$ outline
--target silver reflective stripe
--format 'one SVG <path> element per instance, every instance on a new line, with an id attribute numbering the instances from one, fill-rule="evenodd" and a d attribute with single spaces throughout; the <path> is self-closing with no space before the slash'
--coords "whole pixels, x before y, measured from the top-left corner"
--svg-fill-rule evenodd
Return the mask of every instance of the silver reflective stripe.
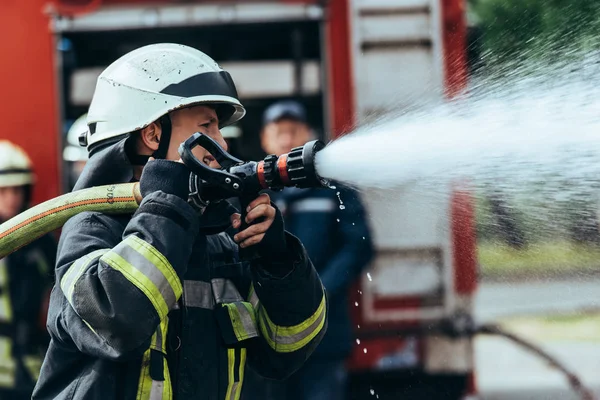
<path id="1" fill-rule="evenodd" d="M 256 310 L 258 306 L 259 302 L 259 299 L 253 287 L 252 286 L 251 296 L 250 294 L 249 301 L 255 309 Z"/>
<path id="2" fill-rule="evenodd" d="M 191 307 L 207 309 L 213 309 L 215 302 L 213 296 L 211 284 L 207 282 L 186 280 L 184 283 L 184 291 L 185 307 Z"/>
<path id="3" fill-rule="evenodd" d="M 325 198 L 311 198 L 307 199 L 301 200 L 290 205 L 290 212 L 329 212 L 335 210 L 336 204 L 333 199 Z"/>
<path id="4" fill-rule="evenodd" d="M 256 325 L 255 321 L 250 314 L 251 311 L 246 308 L 243 303 L 236 302 L 235 305 L 237 309 L 240 316 L 241 322 L 248 337 L 255 337 L 259 336 Z"/>
<path id="5" fill-rule="evenodd" d="M 229 398 L 226 400 L 236 400 L 236 396 L 238 395 L 238 386 L 239 386 L 241 382 L 234 382 L 232 383 L 231 384 L 231 390 Z"/>
<path id="6" fill-rule="evenodd" d="M 235 286 L 233 282 L 227 279 L 217 278 L 219 279 L 212 279 L 211 281 L 214 297 L 217 304 L 226 303 L 231 303 L 239 301 L 244 301 L 242 297 Z"/>
<path id="7" fill-rule="evenodd" d="M 325 317 L 326 313 L 322 312 L 316 320 L 309 326 L 298 333 L 290 335 L 282 336 L 272 332 L 271 328 L 269 324 L 266 320 L 266 316 L 263 308 L 256 312 L 262 320 L 261 322 L 263 327 L 265 328 L 270 339 L 274 342 L 278 344 L 294 344 L 298 342 L 312 334 L 319 326 L 322 322 Z"/>
<path id="8" fill-rule="evenodd" d="M 140 253 L 131 247 L 124 241 L 116 247 L 113 250 L 152 282 L 159 291 L 168 307 L 171 308 L 177 302 L 177 298 L 169 282 L 161 270 Z"/>
<path id="9" fill-rule="evenodd" d="M 152 380 L 152 383 L 149 400 L 162 400 L 163 398 L 164 385 L 164 381 L 158 381 Z"/>

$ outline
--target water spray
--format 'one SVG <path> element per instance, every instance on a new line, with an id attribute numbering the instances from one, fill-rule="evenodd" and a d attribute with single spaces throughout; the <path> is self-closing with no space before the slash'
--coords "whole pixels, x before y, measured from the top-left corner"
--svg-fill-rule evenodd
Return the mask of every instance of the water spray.
<path id="1" fill-rule="evenodd" d="M 240 198 L 242 205 L 242 222 L 247 204 L 258 196 L 259 192 L 264 189 L 279 190 L 285 187 L 309 188 L 326 186 L 328 181 L 322 178 L 317 173 L 315 163 L 316 154 L 325 147 L 323 142 L 315 140 L 280 156 L 270 155 L 263 160 L 245 162 L 232 156 L 220 147 L 212 138 L 197 132 L 181 145 L 179 151 L 183 162 L 190 170 L 190 195 L 188 201 L 191 205 L 201 210 L 211 203 L 234 197 Z M 95 187 L 68 193 L 35 206 L 0 225 L 0 258 L 4 257 L 47 233 L 59 228 L 70 218 L 82 212 L 91 211 L 113 214 L 131 214 L 138 208 L 142 198 L 139 188 L 139 182 Z M 210 152 L 220 165 L 220 169 L 211 168 L 201 162 L 191 152 L 197 146 L 202 146 Z"/>

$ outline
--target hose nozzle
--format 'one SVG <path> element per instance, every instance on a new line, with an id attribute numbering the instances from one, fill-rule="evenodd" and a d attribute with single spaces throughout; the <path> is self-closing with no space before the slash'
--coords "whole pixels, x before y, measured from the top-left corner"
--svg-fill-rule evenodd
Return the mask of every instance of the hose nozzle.
<path id="1" fill-rule="evenodd" d="M 262 188 L 265 189 L 276 189 L 284 187 L 293 187 L 304 188 L 321 187 L 327 185 L 327 181 L 319 176 L 316 170 L 315 163 L 315 159 L 316 153 L 323 149 L 326 145 L 321 141 L 317 140 L 313 140 L 300 147 L 296 147 L 289 152 L 278 157 L 273 155 L 267 156 L 264 160 L 259 162 L 257 166 L 257 175 Z"/>

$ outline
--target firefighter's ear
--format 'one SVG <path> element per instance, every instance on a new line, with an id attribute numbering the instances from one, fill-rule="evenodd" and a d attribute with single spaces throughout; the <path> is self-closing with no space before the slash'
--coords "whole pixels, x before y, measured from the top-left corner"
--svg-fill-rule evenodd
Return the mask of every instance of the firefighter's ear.
<path id="1" fill-rule="evenodd" d="M 156 122 L 154 122 L 149 125 L 141 130 L 140 135 L 141 141 L 143 145 L 153 152 L 157 150 L 159 146 L 161 134 L 161 130 L 160 125 Z"/>

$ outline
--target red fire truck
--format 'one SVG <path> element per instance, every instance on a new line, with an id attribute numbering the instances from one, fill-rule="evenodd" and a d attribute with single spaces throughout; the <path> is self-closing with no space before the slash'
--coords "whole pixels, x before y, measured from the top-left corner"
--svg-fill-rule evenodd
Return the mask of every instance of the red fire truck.
<path id="1" fill-rule="evenodd" d="M 60 156 L 69 124 L 87 111 L 98 75 L 111 61 L 139 46 L 159 42 L 173 42 L 191 45 L 208 53 L 232 74 L 248 113 L 238 127 L 243 133 L 242 158 L 260 157 L 258 133 L 262 111 L 273 101 L 286 98 L 300 99 L 307 107 L 312 121 L 326 140 L 334 139 L 373 117 L 412 106 L 416 102 L 449 99 L 464 88 L 467 74 L 465 0 L 285 0 L 275 1 L 169 0 L 4 0 L 0 5 L 3 14 L 0 77 L 4 91 L 1 103 L 2 136 L 23 146 L 35 161 L 38 182 L 33 198 L 40 202 L 69 189 Z M 475 394 L 472 338 L 462 335 L 462 328 L 471 320 L 473 296 L 477 286 L 473 210 L 469 193 L 449 182 L 443 196 L 430 196 L 412 186 L 402 186 L 384 194 L 374 192 L 365 197 L 378 256 L 353 290 L 352 308 L 355 321 L 356 346 L 348 365 L 352 373 L 352 399 L 374 398 L 433 399 L 464 399 Z"/>

